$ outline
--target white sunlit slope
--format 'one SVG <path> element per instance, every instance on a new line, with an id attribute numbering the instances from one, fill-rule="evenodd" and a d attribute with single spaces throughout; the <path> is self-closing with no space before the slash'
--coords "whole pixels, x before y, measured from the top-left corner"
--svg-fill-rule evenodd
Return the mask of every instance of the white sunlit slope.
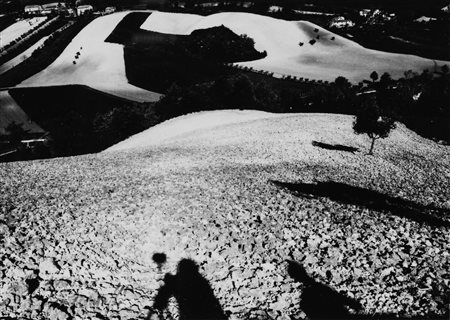
<path id="1" fill-rule="evenodd" d="M 450 149 L 418 136 L 400 124 L 388 138 L 376 141 L 374 157 L 366 155 L 370 143 L 367 136 L 355 135 L 351 129 L 353 116 L 332 114 L 285 114 L 269 117 L 262 118 L 184 133 L 149 148 L 35 161 L 0 163 L 0 203 L 5 204 L 2 215 L 0 245 L 4 259 L 10 262 L 2 278 L 1 296 L 18 297 L 23 301 L 39 301 L 44 294 L 49 300 L 42 309 L 30 311 L 18 303 L 9 303 L 8 309 L 0 307 L 0 317 L 40 319 L 41 314 L 50 319 L 59 310 L 58 319 L 120 316 L 121 319 L 145 319 L 149 313 L 148 308 L 166 287 L 161 279 L 163 274 L 175 273 L 181 259 L 191 259 L 198 264 L 200 273 L 209 283 L 213 294 L 230 319 L 262 319 L 261 314 L 277 319 L 306 319 L 300 287 L 288 274 L 286 259 L 298 260 L 313 279 L 326 282 L 330 288 L 359 302 L 363 308 L 352 318 L 364 318 L 371 314 L 390 314 L 413 319 L 429 313 L 443 319 L 447 311 L 448 283 L 448 238 L 450 174 Z M 198 113 L 174 119 L 152 129 L 166 127 L 166 133 L 188 124 L 203 124 L 214 119 L 234 118 L 230 110 Z M 320 148 L 312 145 L 312 141 L 360 148 L 354 153 Z M 33 293 L 25 286 L 31 269 L 40 271 L 39 285 Z M 169 306 L 164 312 L 165 319 L 177 318 L 181 312 Z M 168 259 L 162 266 L 154 262 L 154 253 L 164 253 Z M 429 225 L 426 218 L 440 214 L 441 225 Z M 102 304 L 92 303 L 88 311 L 82 306 L 91 298 L 101 299 Z"/>
<path id="2" fill-rule="evenodd" d="M 113 14 L 97 18 L 82 30 L 72 41 L 58 58 L 47 68 L 18 85 L 20 87 L 66 85 L 75 84 L 86 85 L 99 90 L 132 100 L 139 101 L 155 101 L 159 99 L 160 95 L 134 86 L 128 83 L 125 72 L 125 66 L 122 45 L 104 42 L 105 40 L 128 12 L 120 12 Z M 79 58 L 75 59 L 76 52 L 80 53 Z"/>
<path id="3" fill-rule="evenodd" d="M 352 129 L 354 116 L 334 114 L 306 114 L 292 113 L 282 114 L 251 110 L 218 110 L 197 112 L 173 118 L 130 137 L 108 148 L 104 152 L 124 150 L 137 150 L 171 145 L 186 146 L 197 146 L 204 145 L 208 147 L 226 145 L 247 144 L 250 151 L 258 145 L 269 145 L 268 138 L 271 134 L 277 135 L 280 139 L 285 141 L 285 145 L 273 145 L 273 151 L 277 150 L 282 154 L 286 146 L 297 143 L 310 145 L 313 140 L 323 141 L 333 144 L 348 144 L 359 148 L 363 151 L 369 147 L 369 139 L 364 135 L 355 135 Z M 389 138 L 377 141 L 377 148 L 390 149 L 394 150 L 401 144 L 408 148 L 414 145 L 420 144 L 422 149 L 427 149 L 436 143 L 419 136 L 401 123 L 397 123 L 397 128 L 390 133 Z M 294 159 L 300 157 L 296 150 L 293 155 Z M 311 146 L 307 149 L 317 149 Z"/>
<path id="4" fill-rule="evenodd" d="M 17 22 L 11 25 L 2 31 L 0 33 L 0 48 L 3 47 L 27 32 L 37 25 L 48 18 L 44 17 L 34 17 L 36 18 L 25 19 Z"/>
<path id="5" fill-rule="evenodd" d="M 154 11 L 144 23 L 141 28 L 145 30 L 149 30 L 157 32 L 172 34 L 189 34 L 192 27 L 198 24 L 205 17 L 200 15 L 179 13 L 170 13 L 160 12 Z"/>
<path id="6" fill-rule="evenodd" d="M 255 40 L 255 49 L 267 52 L 267 57 L 256 61 L 238 63 L 239 65 L 252 67 L 258 70 L 265 70 L 277 74 L 332 81 L 338 76 L 343 76 L 354 82 L 369 78 L 370 72 L 375 71 L 380 73 L 388 72 L 395 78 L 401 77 L 408 70 L 421 71 L 425 69 L 434 69 L 436 64 L 442 66 L 445 62 L 432 60 L 410 55 L 390 53 L 367 49 L 352 41 L 337 35 L 307 21 L 288 21 L 247 13 L 238 13 L 234 12 L 213 14 L 205 17 L 197 16 L 198 23 L 194 24 L 195 16 L 170 13 L 154 12 L 141 27 L 146 30 L 179 34 L 188 34 L 197 29 L 201 29 L 224 25 L 237 34 L 245 34 Z M 317 40 L 314 45 L 308 44 L 311 39 Z M 301 41 L 304 46 L 299 46 Z M 313 31 L 317 28 L 318 32 Z"/>
<path id="7" fill-rule="evenodd" d="M 22 62 L 30 57 L 34 52 L 37 49 L 50 37 L 46 36 L 42 38 L 32 46 L 25 51 L 20 54 L 2 65 L 0 65 L 0 75 L 8 71 Z"/>
<path id="8" fill-rule="evenodd" d="M 156 145 L 181 137 L 191 134 L 191 133 L 226 125 L 246 122 L 259 119 L 278 117 L 279 115 L 261 111 L 249 110 L 220 110 L 218 111 L 209 111 L 193 113 L 168 120 L 160 124 L 150 128 L 112 146 L 104 151 L 113 151 L 140 148 Z"/>

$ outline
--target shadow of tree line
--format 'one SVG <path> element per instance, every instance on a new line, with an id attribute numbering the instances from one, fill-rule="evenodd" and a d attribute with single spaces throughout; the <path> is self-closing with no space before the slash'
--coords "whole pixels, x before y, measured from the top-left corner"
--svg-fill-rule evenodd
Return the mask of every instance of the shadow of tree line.
<path id="1" fill-rule="evenodd" d="M 164 284 L 160 287 L 154 299 L 153 305 L 150 309 L 146 319 L 151 320 L 174 319 L 187 320 L 206 319 L 223 320 L 229 318 L 229 314 L 224 311 L 215 295 L 210 283 L 200 274 L 198 264 L 190 259 L 181 259 L 178 264 L 176 274 L 166 273 L 163 280 Z M 301 263 L 291 260 L 287 260 L 287 274 L 295 281 L 302 285 L 302 292 L 299 303 L 300 308 L 306 315 L 308 319 L 328 319 L 375 320 L 412 319 L 409 317 L 400 317 L 395 314 L 379 313 L 370 315 L 362 313 L 363 307 L 360 302 L 311 277 Z M 178 317 L 171 314 L 168 309 L 169 300 L 172 296 L 176 299 L 178 310 Z M 159 271 L 166 260 L 166 256 L 163 252 L 153 255 L 153 260 L 157 263 Z M 444 315 L 428 315 L 419 319 L 448 319 L 448 313 Z M 326 275 L 331 279 L 332 275 L 329 270 Z"/>
<path id="2" fill-rule="evenodd" d="M 367 208 L 385 212 L 426 224 L 436 227 L 446 227 L 450 226 L 450 210 L 420 204 L 397 197 L 393 197 L 371 190 L 333 181 L 312 183 L 303 183 L 299 182 L 295 183 L 284 182 L 271 180 L 270 182 L 279 187 L 290 191 L 295 195 L 300 197 L 315 198 L 324 197 L 340 203 L 356 205 Z"/>

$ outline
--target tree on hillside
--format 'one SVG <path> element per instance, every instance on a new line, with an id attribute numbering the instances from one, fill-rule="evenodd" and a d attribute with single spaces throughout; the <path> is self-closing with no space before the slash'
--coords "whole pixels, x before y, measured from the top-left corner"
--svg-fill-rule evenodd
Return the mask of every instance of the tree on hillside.
<path id="1" fill-rule="evenodd" d="M 386 89 L 387 88 L 391 85 L 393 81 L 391 75 L 389 73 L 385 72 L 385 74 L 384 72 L 380 78 L 380 86 L 378 87 Z"/>
<path id="2" fill-rule="evenodd" d="M 370 78 L 371 78 L 373 82 L 376 82 L 377 81 L 379 77 L 377 72 L 375 71 L 374 71 L 370 74 Z"/>
<path id="3" fill-rule="evenodd" d="M 386 138 L 389 134 L 391 130 L 395 128 L 395 123 L 394 119 L 390 117 L 383 114 L 375 98 L 371 97 L 364 101 L 360 109 L 357 113 L 356 118 L 353 124 L 353 129 L 356 134 L 367 134 L 371 140 L 371 144 L 369 154 L 372 155 L 374 146 L 376 140 L 382 138 Z"/>

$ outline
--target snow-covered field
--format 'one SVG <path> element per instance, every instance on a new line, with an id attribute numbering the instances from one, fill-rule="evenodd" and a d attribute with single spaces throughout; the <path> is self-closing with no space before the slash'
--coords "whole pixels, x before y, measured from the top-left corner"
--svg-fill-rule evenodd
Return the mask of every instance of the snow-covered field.
<path id="1" fill-rule="evenodd" d="M 305 21 L 287 21 L 254 14 L 233 12 L 213 14 L 205 17 L 175 13 L 153 12 L 141 28 L 147 30 L 177 34 L 188 34 L 197 29 L 201 29 L 224 25 L 237 34 L 245 34 L 254 39 L 256 49 L 260 51 L 267 51 L 267 57 L 261 60 L 239 63 L 239 65 L 252 67 L 258 70 L 266 70 L 277 74 L 332 81 L 338 76 L 343 76 L 354 82 L 358 82 L 369 78 L 371 71 L 376 71 L 380 74 L 388 72 L 395 78 L 403 76 L 404 72 L 408 70 L 421 71 L 425 69 L 434 70 L 435 64 L 433 60 L 410 55 L 388 53 L 364 48 L 358 44 L 328 31 L 312 23 Z M 311 39 L 318 41 L 313 45 L 308 44 Z M 444 65 L 444 61 L 437 61 L 437 65 Z M 317 28 L 318 32 L 313 31 Z M 302 42 L 303 46 L 298 45 Z"/>
<path id="2" fill-rule="evenodd" d="M 43 21 L 47 20 L 47 17 L 37 17 L 33 18 L 21 20 L 13 24 L 7 28 L 0 32 L 0 48 L 5 46 L 22 35 L 36 26 Z"/>
<path id="3" fill-rule="evenodd" d="M 26 87 L 45 86 L 77 84 L 86 85 L 99 90 L 132 100 L 139 101 L 155 101 L 159 99 L 160 95 L 134 86 L 129 84 L 125 74 L 125 69 L 123 51 L 123 45 L 108 43 L 104 41 L 128 12 L 122 12 L 97 18 L 82 30 L 72 41 L 63 52 L 49 67 L 19 84 L 18 87 Z M 78 60 L 75 57 L 78 51 L 80 53 Z"/>
<path id="4" fill-rule="evenodd" d="M 273 116 L 259 112 L 217 111 L 188 115 L 157 126 L 152 130 L 159 135 L 167 132 L 167 139 L 158 138 L 150 145 L 144 140 L 133 145 L 134 149 L 58 159 L 0 164 L 0 276 L 0 316 L 40 319 L 52 317 L 62 319 L 75 318 L 144 319 L 166 272 L 173 272 L 180 258 L 189 257 L 199 263 L 201 274 L 209 280 L 222 307 L 238 319 L 305 319 L 299 303 L 304 288 L 287 276 L 285 259 L 294 259 L 302 263 L 312 277 L 361 302 L 364 314 L 370 315 L 379 312 L 414 316 L 446 312 L 449 287 L 448 267 L 449 255 L 448 228 L 432 226 L 406 217 L 400 217 L 389 211 L 355 203 L 338 201 L 326 196 L 299 196 L 271 182 L 307 183 L 332 181 L 404 199 L 419 205 L 428 205 L 447 210 L 442 219 L 449 219 L 450 149 L 420 137 L 400 124 L 387 139 L 377 142 L 374 156 L 366 156 L 369 138 L 354 135 L 351 128 L 352 116 L 320 114 L 289 114 Z M 325 143 L 347 145 L 361 149 L 354 153 L 317 148 L 310 143 L 314 140 Z M 151 260 L 154 252 L 164 252 L 168 259 L 161 269 Z M 205 127 L 205 121 L 215 121 L 222 117 L 228 120 Z M 187 131 L 186 126 L 198 126 L 203 129 Z M 327 308 L 327 301 L 322 301 L 320 308 Z"/>

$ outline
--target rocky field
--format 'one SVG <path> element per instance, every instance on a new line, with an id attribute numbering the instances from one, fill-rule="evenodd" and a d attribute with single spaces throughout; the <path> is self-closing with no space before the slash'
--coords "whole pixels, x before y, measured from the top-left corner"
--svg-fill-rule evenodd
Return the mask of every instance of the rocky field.
<path id="1" fill-rule="evenodd" d="M 300 114 L 260 119 L 199 130 L 179 136 L 149 147 L 69 158 L 0 164 L 0 317 L 30 319 L 146 319 L 166 273 L 174 273 L 177 263 L 184 258 L 190 258 L 199 265 L 201 274 L 207 279 L 225 313 L 234 319 L 304 319 L 311 310 L 303 308 L 300 302 L 305 299 L 305 285 L 294 281 L 287 273 L 287 258 L 301 263 L 311 277 L 361 304 L 358 314 L 369 317 L 375 314 L 392 314 L 417 317 L 423 315 L 448 316 L 449 291 L 450 149 L 419 137 L 401 125 L 385 140 L 377 142 L 374 156 L 366 156 L 369 140 L 351 133 L 351 116 Z M 323 149 L 313 145 L 312 141 L 356 147 L 356 152 Z M 179 317 L 172 298 L 163 318 Z M 158 265 L 152 260 L 153 253 L 165 253 L 168 262 Z M 330 301 L 320 301 L 322 309 Z"/>

